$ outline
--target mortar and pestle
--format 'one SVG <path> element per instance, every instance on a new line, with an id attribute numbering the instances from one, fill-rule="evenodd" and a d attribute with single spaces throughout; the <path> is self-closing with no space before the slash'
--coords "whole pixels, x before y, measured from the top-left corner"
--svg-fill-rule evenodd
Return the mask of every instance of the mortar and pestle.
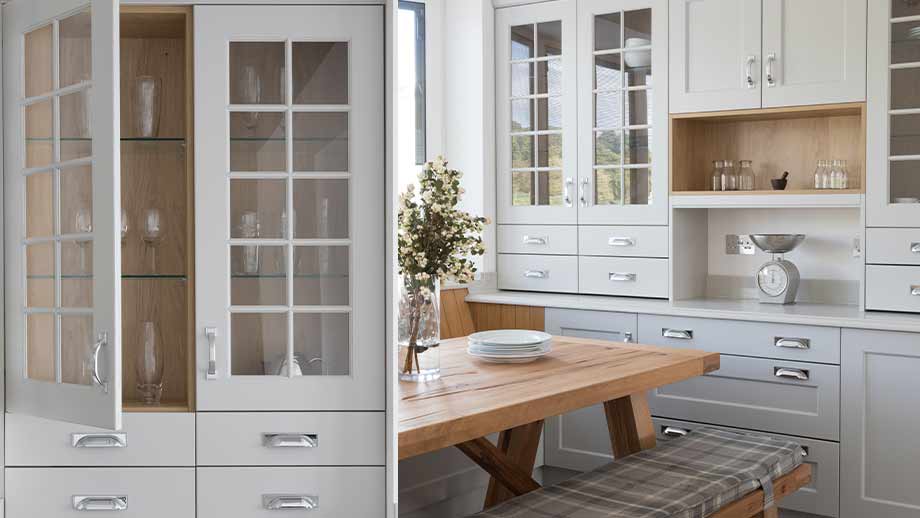
<path id="1" fill-rule="evenodd" d="M 785 190 L 787 183 L 787 179 L 789 175 L 789 171 L 785 171 L 781 178 L 775 178 L 770 180 L 772 186 L 774 190 Z"/>

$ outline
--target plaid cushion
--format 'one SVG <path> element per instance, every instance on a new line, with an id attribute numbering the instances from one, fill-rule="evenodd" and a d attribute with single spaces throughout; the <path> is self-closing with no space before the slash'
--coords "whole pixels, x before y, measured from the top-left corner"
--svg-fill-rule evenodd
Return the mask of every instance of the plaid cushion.
<path id="1" fill-rule="evenodd" d="M 704 518 L 729 503 L 759 488 L 761 479 L 775 479 L 790 472 L 802 463 L 801 448 L 795 443 L 764 436 L 736 433 L 701 427 L 679 439 L 662 442 L 657 447 L 615 461 L 596 470 L 582 474 L 554 486 L 544 488 L 515 498 L 475 515 L 481 518 L 531 518 L 538 517 L 573 518 Z"/>

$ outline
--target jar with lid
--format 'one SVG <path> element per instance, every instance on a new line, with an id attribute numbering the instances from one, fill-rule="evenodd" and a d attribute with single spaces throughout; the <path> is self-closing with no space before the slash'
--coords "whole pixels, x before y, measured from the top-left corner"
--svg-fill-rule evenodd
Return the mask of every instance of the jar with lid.
<path id="1" fill-rule="evenodd" d="M 722 183 L 722 174 L 723 162 L 719 160 L 715 160 L 713 163 L 713 167 L 711 177 L 711 183 L 710 187 L 712 191 L 721 191 L 725 189 Z"/>
<path id="2" fill-rule="evenodd" d="M 835 174 L 833 180 L 835 189 L 848 189 L 848 180 L 847 161 L 845 160 L 839 159 L 834 161 L 834 172 Z"/>
<path id="3" fill-rule="evenodd" d="M 738 190 L 738 178 L 734 168 L 734 162 L 730 160 L 723 161 L 722 174 L 722 187 L 724 191 L 734 191 Z"/>
<path id="4" fill-rule="evenodd" d="M 737 175 L 738 179 L 738 189 L 744 191 L 754 191 L 756 188 L 756 177 L 753 169 L 751 160 L 740 160 L 740 167 Z"/>
<path id="5" fill-rule="evenodd" d="M 826 161 L 824 160 L 818 160 L 816 164 L 816 168 L 814 174 L 814 189 L 826 189 L 828 184 Z"/>

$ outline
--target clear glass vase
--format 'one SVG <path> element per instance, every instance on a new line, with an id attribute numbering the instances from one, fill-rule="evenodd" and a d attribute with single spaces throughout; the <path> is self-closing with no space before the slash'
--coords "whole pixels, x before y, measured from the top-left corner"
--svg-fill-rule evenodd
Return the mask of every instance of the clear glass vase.
<path id="1" fill-rule="evenodd" d="M 164 373 L 165 369 L 164 354 L 158 331 L 158 327 L 154 322 L 146 321 L 141 324 L 136 363 L 136 370 L 137 390 L 142 402 L 147 405 L 159 405 L 162 394 Z"/>
<path id="2" fill-rule="evenodd" d="M 398 326 L 398 344 L 399 348 L 398 363 L 400 380 L 409 381 L 430 381 L 440 377 L 440 360 L 439 356 L 440 332 L 440 287 L 437 278 L 420 281 L 403 275 L 400 281 L 399 315 Z"/>

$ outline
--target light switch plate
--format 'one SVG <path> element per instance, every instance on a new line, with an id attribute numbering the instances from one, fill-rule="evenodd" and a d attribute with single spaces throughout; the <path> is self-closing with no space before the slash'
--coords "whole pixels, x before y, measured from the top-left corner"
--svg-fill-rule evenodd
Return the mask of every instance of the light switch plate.
<path id="1" fill-rule="evenodd" d="M 725 248 L 725 253 L 728 255 L 753 255 L 757 252 L 755 246 L 747 235 L 734 235 L 730 234 L 726 235 Z"/>

